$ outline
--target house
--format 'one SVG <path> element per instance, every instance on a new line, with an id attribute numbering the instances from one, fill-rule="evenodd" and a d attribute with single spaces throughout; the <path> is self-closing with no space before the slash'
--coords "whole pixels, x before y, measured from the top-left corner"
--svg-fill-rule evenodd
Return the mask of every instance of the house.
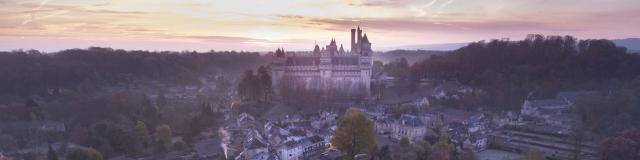
<path id="1" fill-rule="evenodd" d="M 462 123 L 466 124 L 470 133 L 479 132 L 488 129 L 491 122 L 491 118 L 487 115 L 482 113 L 471 116 L 471 117 L 468 118 L 468 120 L 466 120 Z"/>
<path id="2" fill-rule="evenodd" d="M 243 157 L 240 159 L 266 159 L 269 157 L 268 144 L 256 138 L 252 138 L 254 139 L 250 139 L 244 150 L 239 156 L 239 157 Z"/>
<path id="3" fill-rule="evenodd" d="M 392 128 L 392 137 L 393 137 L 397 139 L 401 139 L 403 137 L 407 137 L 410 141 L 414 141 L 420 139 L 425 135 L 427 128 L 423 122 L 423 121 L 418 118 L 419 117 L 408 115 L 402 115 L 400 119 L 395 122 L 397 123 L 393 123 Z"/>
<path id="4" fill-rule="evenodd" d="M 323 152 L 324 150 L 325 141 L 321 137 L 317 136 L 313 136 L 301 140 L 295 141 L 289 141 L 277 147 L 276 148 L 278 156 L 281 160 L 294 160 L 303 159 L 310 156 L 318 154 Z"/>
<path id="5" fill-rule="evenodd" d="M 415 100 L 415 102 L 414 102 L 416 106 L 418 106 L 422 108 L 428 108 L 430 106 L 430 102 L 427 96 L 423 97 Z"/>
<path id="6" fill-rule="evenodd" d="M 309 145 L 305 146 L 305 148 L 303 152 L 303 157 L 308 157 L 322 153 L 325 149 L 325 142 L 323 138 L 319 136 L 313 136 L 306 139 L 309 141 Z"/>
<path id="7" fill-rule="evenodd" d="M 475 134 L 471 134 L 464 142 L 464 146 L 466 147 L 470 147 L 474 152 L 479 152 L 484 150 L 487 149 L 488 145 L 488 136 L 484 134 L 478 133 L 473 133 Z"/>
<path id="8" fill-rule="evenodd" d="M 582 91 L 578 92 L 558 92 L 555 98 L 545 99 L 531 100 L 528 98 L 523 104 L 521 111 L 521 116 L 522 120 L 534 123 L 541 123 L 545 124 L 559 127 L 565 130 L 569 130 L 578 122 L 578 117 L 574 111 L 577 98 L 582 95 L 597 94 L 597 92 L 587 91 Z"/>
<path id="9" fill-rule="evenodd" d="M 450 122 L 447 127 L 447 133 L 448 135 L 450 140 L 455 144 L 460 144 L 464 142 L 469 136 L 468 127 L 462 123 L 460 122 Z"/>
<path id="10" fill-rule="evenodd" d="M 491 122 L 491 119 L 488 115 L 481 113 L 471 116 L 462 122 L 458 122 L 454 121 L 449 123 L 448 126 L 447 132 L 451 140 L 456 146 L 460 146 L 464 148 L 469 148 L 476 152 L 481 151 L 487 148 L 488 144 L 488 139 L 486 135 L 489 131 L 489 126 Z"/>
<path id="11" fill-rule="evenodd" d="M 288 135 L 291 135 L 291 133 L 287 130 L 277 126 L 273 123 L 272 122 L 268 122 L 265 124 L 264 131 L 263 129 L 267 142 L 273 145 L 278 145 L 282 143 L 286 140 Z"/>
<path id="12" fill-rule="evenodd" d="M 436 128 L 443 125 L 444 118 L 442 114 L 428 113 L 418 117 L 419 118 L 425 123 L 426 127 L 429 128 Z"/>
<path id="13" fill-rule="evenodd" d="M 390 117 L 385 116 L 383 117 L 376 117 L 375 122 L 375 127 L 376 133 L 381 134 L 390 134 L 393 130 L 393 126 L 395 122 L 395 120 Z"/>

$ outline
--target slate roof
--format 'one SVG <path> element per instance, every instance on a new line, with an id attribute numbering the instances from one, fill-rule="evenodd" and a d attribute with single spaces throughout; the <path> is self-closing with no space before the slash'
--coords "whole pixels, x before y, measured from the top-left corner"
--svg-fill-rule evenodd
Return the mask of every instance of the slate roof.
<path id="1" fill-rule="evenodd" d="M 567 101 L 560 99 L 544 99 L 540 100 L 535 100 L 529 101 L 530 105 L 533 107 L 539 108 L 544 107 L 556 106 L 569 105 L 567 102 Z"/>
<path id="2" fill-rule="evenodd" d="M 311 143 L 316 143 L 324 141 L 325 140 L 321 137 L 316 135 L 308 138 Z"/>
<path id="3" fill-rule="evenodd" d="M 285 63 L 288 66 L 293 66 L 304 65 L 308 66 L 312 65 L 316 65 L 320 63 L 319 57 L 311 56 L 295 56 L 291 57 L 288 57 Z"/>
<path id="4" fill-rule="evenodd" d="M 358 65 L 359 59 L 359 57 L 351 56 L 353 57 L 331 57 L 331 63 L 334 65 Z"/>
<path id="5" fill-rule="evenodd" d="M 255 139 L 251 139 L 248 146 L 247 145 L 247 149 L 251 149 L 266 148 L 267 146 L 268 145 L 264 143 L 259 140 L 254 138 Z"/>
<path id="6" fill-rule="evenodd" d="M 405 125 L 415 127 L 424 126 L 424 124 L 419 118 L 410 116 L 405 116 L 403 115 L 400 120 L 401 120 L 402 124 Z"/>
<path id="7" fill-rule="evenodd" d="M 557 99 L 563 99 L 572 103 L 574 103 L 579 96 L 584 95 L 591 95 L 598 94 L 598 92 L 594 91 L 567 91 L 565 92 L 558 92 L 556 96 Z"/>

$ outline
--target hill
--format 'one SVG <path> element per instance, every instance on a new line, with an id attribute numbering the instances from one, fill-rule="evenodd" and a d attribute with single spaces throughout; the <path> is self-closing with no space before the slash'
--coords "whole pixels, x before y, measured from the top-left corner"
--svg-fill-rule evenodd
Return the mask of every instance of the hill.
<path id="1" fill-rule="evenodd" d="M 628 38 L 624 39 L 615 39 L 610 41 L 614 42 L 616 45 L 625 47 L 629 50 L 628 51 L 636 52 L 640 51 L 640 38 Z"/>

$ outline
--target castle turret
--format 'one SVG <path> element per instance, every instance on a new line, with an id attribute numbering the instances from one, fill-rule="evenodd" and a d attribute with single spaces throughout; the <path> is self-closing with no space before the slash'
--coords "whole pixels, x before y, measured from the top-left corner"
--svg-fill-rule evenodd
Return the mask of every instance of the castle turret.
<path id="1" fill-rule="evenodd" d="M 334 55 L 338 52 L 337 44 L 336 43 L 335 39 L 332 39 L 329 45 L 327 45 L 327 50 L 328 54 L 333 56 Z"/>
<path id="2" fill-rule="evenodd" d="M 366 34 L 365 32 L 363 39 L 362 38 L 362 43 L 360 43 L 360 54 L 364 56 L 365 56 L 369 55 L 372 51 L 371 46 L 371 44 L 368 39 Z"/>
<path id="3" fill-rule="evenodd" d="M 313 54 L 315 55 L 319 55 L 321 52 L 321 51 L 318 45 L 316 44 L 314 48 Z"/>
<path id="4" fill-rule="evenodd" d="M 280 58 L 285 57 L 285 54 L 284 49 L 278 48 L 275 53 L 275 56 Z"/>

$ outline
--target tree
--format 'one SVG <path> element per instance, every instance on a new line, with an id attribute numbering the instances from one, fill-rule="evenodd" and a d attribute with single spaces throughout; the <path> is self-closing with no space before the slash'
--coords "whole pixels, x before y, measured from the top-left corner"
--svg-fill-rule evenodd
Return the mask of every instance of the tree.
<path id="1" fill-rule="evenodd" d="M 138 121 L 136 124 L 136 130 L 135 130 L 137 138 L 143 143 L 144 147 L 145 148 L 146 148 L 151 144 L 152 140 L 147 127 L 145 123 L 141 121 Z"/>
<path id="2" fill-rule="evenodd" d="M 524 157 L 524 160 L 546 160 L 546 159 L 543 153 L 540 151 L 536 149 L 528 149 L 523 152 Z"/>
<path id="3" fill-rule="evenodd" d="M 56 151 L 55 151 L 51 145 L 49 145 L 48 148 L 48 155 L 47 153 L 48 160 L 58 160 L 58 155 Z"/>
<path id="4" fill-rule="evenodd" d="M 337 127 L 330 141 L 333 145 L 347 155 L 347 159 L 353 159 L 356 154 L 368 153 L 376 146 L 376 142 L 373 122 L 369 120 L 365 113 L 356 109 L 350 108 L 338 119 L 337 123 Z"/>
<path id="5" fill-rule="evenodd" d="M 153 104 L 150 98 L 146 95 L 142 95 L 142 97 L 141 101 L 142 107 L 140 111 L 141 112 L 140 114 L 145 122 L 150 125 L 152 126 L 157 125 L 160 120 L 160 112 L 158 107 L 154 105 Z"/>
<path id="6" fill-rule="evenodd" d="M 600 145 L 600 150 L 603 160 L 635 160 L 640 159 L 640 143 L 640 129 L 632 129 L 625 131 L 618 136 L 606 138 Z"/>
<path id="7" fill-rule="evenodd" d="M 178 141 L 173 144 L 173 148 L 178 151 L 183 151 L 189 146 L 183 141 Z"/>
<path id="8" fill-rule="evenodd" d="M 252 70 L 247 70 L 244 74 L 238 85 L 238 93 L 243 100 L 246 100 L 251 101 L 256 100 L 257 96 L 256 94 L 259 93 L 256 83 L 256 78 Z"/>
<path id="9" fill-rule="evenodd" d="M 452 152 L 454 151 L 454 145 L 450 143 L 449 142 L 448 135 L 443 133 L 438 137 L 438 141 L 433 145 L 433 149 L 432 153 L 429 154 L 428 159 L 431 160 L 447 160 L 451 159 Z"/>
<path id="10" fill-rule="evenodd" d="M 384 66 L 383 62 L 376 60 L 373 62 L 372 69 L 372 75 L 376 75 L 383 72 Z"/>
<path id="11" fill-rule="evenodd" d="M 267 101 L 270 99 L 272 93 L 273 93 L 271 76 L 267 68 L 261 65 L 257 71 L 257 77 L 258 82 L 257 82 L 262 101 L 266 102 Z"/>
<path id="12" fill-rule="evenodd" d="M 383 160 L 393 159 L 391 157 L 391 153 L 389 152 L 391 152 L 388 145 L 383 145 L 385 146 L 382 146 L 378 153 L 378 159 Z"/>
<path id="13" fill-rule="evenodd" d="M 415 151 L 418 157 L 418 159 L 424 160 L 427 159 L 429 155 L 432 151 L 432 147 L 430 143 L 424 140 L 417 140 L 414 144 Z"/>
<path id="14" fill-rule="evenodd" d="M 448 135 L 446 134 L 441 134 L 438 139 L 438 140 L 433 146 L 434 150 L 438 150 L 442 151 L 449 152 L 453 151 L 454 147 L 454 145 L 450 143 L 449 144 Z"/>
<path id="15" fill-rule="evenodd" d="M 418 158 L 418 156 L 415 151 L 408 138 L 403 136 L 400 140 L 398 147 L 394 155 L 394 159 L 410 160 L 414 160 Z"/>
<path id="16" fill-rule="evenodd" d="M 466 148 L 464 149 L 463 149 L 461 154 L 457 157 L 460 157 L 457 159 L 462 160 L 474 160 L 475 158 L 474 153 L 470 148 Z"/>
<path id="17" fill-rule="evenodd" d="M 103 157 L 101 153 L 91 148 L 80 147 L 73 149 L 68 153 L 67 154 L 66 159 L 69 160 L 103 160 Z"/>
<path id="18" fill-rule="evenodd" d="M 163 145 L 161 146 L 157 146 L 159 147 L 163 147 L 166 149 L 168 149 L 172 143 L 171 144 L 172 134 L 171 128 L 167 125 L 163 125 L 165 124 L 158 126 L 155 133 L 156 135 L 156 140 L 158 143 L 158 145 Z"/>
<path id="19" fill-rule="evenodd" d="M 13 137 L 7 134 L 2 134 L 4 135 L 0 135 L 0 150 L 7 151 L 11 151 L 18 148 L 18 144 L 16 139 Z"/>
<path id="20" fill-rule="evenodd" d="M 160 89 L 162 90 L 158 91 L 158 96 L 156 100 L 156 105 L 157 103 L 158 107 L 163 109 L 167 107 L 168 101 L 165 95 L 165 94 L 164 90 Z"/>
<path id="21" fill-rule="evenodd" d="M 450 153 L 443 150 L 435 150 L 434 152 L 429 155 L 428 160 L 450 160 L 451 158 Z"/>

